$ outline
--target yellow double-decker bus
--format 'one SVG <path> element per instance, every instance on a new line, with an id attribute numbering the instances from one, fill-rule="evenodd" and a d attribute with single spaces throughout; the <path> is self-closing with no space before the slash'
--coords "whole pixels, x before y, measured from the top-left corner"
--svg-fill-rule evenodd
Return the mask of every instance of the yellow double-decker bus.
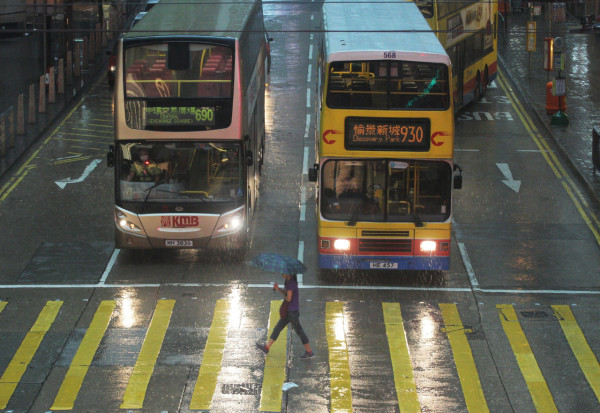
<path id="1" fill-rule="evenodd" d="M 498 2 L 494 0 L 463 0 L 457 1 L 435 0 L 417 0 L 417 4 L 430 26 L 437 34 L 440 41 L 446 50 L 452 61 L 454 102 L 456 110 L 473 101 L 477 101 L 484 96 L 488 86 L 497 76 L 497 40 Z"/>
<path id="2" fill-rule="evenodd" d="M 413 2 L 379 3 L 355 2 L 347 3 L 325 2 L 323 6 L 324 32 L 317 79 L 318 101 L 317 162 L 309 172 L 309 180 L 318 182 L 317 210 L 319 266 L 324 269 L 375 269 L 448 270 L 450 262 L 452 187 L 460 187 L 462 176 L 456 174 L 453 161 L 454 113 L 451 95 L 451 67 L 448 55 Z"/>

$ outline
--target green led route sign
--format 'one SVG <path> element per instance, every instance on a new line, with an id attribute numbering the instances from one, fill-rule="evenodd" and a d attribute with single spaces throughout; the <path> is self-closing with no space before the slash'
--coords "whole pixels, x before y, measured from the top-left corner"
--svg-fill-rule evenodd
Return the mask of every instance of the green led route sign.
<path id="1" fill-rule="evenodd" d="M 158 126 L 163 127 L 176 126 L 215 126 L 215 108 L 211 107 L 183 106 L 165 107 L 159 106 L 145 107 L 146 123 L 149 126 Z"/>
<path id="2" fill-rule="evenodd" d="M 375 150 L 398 151 L 428 151 L 430 147 L 430 123 L 429 119 L 417 118 L 365 118 L 347 117 L 345 124 L 345 148 L 352 150 Z"/>

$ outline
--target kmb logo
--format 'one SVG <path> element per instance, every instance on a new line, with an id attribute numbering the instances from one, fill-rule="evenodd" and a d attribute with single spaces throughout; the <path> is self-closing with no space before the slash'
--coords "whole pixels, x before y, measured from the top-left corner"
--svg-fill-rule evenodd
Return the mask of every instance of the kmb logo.
<path id="1" fill-rule="evenodd" d="M 172 227 L 177 228 L 190 227 L 194 227 L 199 225 L 198 217 L 194 216 L 161 216 L 161 227 Z"/>

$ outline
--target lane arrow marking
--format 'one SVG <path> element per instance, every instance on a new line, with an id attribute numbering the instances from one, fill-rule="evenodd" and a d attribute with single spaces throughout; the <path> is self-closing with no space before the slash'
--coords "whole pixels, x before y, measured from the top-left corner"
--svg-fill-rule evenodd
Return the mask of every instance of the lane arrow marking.
<path id="1" fill-rule="evenodd" d="M 504 163 L 496 163 L 497 166 L 506 179 L 502 180 L 502 182 L 515 192 L 518 193 L 520 188 L 521 180 L 514 180 L 508 164 Z"/>
<path id="2" fill-rule="evenodd" d="M 54 182 L 63 190 L 67 184 L 74 183 L 79 183 L 85 180 L 89 175 L 96 167 L 102 160 L 100 159 L 95 159 L 85 168 L 82 174 L 79 178 L 74 179 L 68 178 Z"/>

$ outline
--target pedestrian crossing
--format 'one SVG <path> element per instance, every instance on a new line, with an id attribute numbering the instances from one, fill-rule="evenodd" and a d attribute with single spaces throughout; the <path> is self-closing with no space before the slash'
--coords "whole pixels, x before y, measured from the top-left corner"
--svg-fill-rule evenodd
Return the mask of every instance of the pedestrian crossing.
<path id="1" fill-rule="evenodd" d="M 325 302 L 320 323 L 309 328 L 314 336 L 320 329 L 322 337 L 311 337 L 311 343 L 322 342 L 326 344 L 315 350 L 321 357 L 312 362 L 323 365 L 328 374 L 327 410 L 333 412 L 357 412 L 355 394 L 360 398 L 361 390 L 355 381 L 358 374 L 353 357 L 363 349 L 352 348 L 360 342 L 351 338 L 357 334 L 370 335 L 369 330 L 359 333 L 351 329 L 354 309 L 350 310 L 351 303 L 340 301 Z M 396 391 L 388 402 L 396 406 L 393 410 L 417 412 L 431 410 L 425 405 L 431 396 L 419 378 L 421 369 L 415 369 L 415 342 L 408 337 L 414 335 L 415 324 L 409 319 L 415 312 L 414 304 L 394 302 L 374 303 L 366 316 L 388 339 L 381 352 L 392 373 L 389 385 Z M 189 406 L 189 410 L 212 411 L 217 399 L 223 397 L 224 379 L 222 375 L 228 351 L 236 351 L 240 341 L 232 338 L 240 321 L 232 322 L 240 306 L 229 299 L 221 298 L 206 306 L 211 309 L 212 318 L 205 318 L 206 326 L 195 325 L 194 329 L 207 330 L 206 338 L 198 341 L 201 356 L 186 380 L 191 392 L 181 392 L 181 405 Z M 452 365 L 445 365 L 445 358 L 440 358 L 437 369 L 455 371 L 461 392 L 456 398 L 468 412 L 494 412 L 489 402 L 497 389 L 488 388 L 491 380 L 481 378 L 486 362 L 481 359 L 482 353 L 473 349 L 473 328 L 464 325 L 461 316 L 472 318 L 468 310 L 457 303 L 441 303 L 432 305 L 443 346 L 451 356 Z M 523 394 L 506 396 L 530 399 L 534 412 L 558 412 L 557 401 L 561 396 L 552 393 L 546 379 L 553 363 L 546 355 L 538 358 L 528 338 L 536 334 L 529 323 L 524 323 L 515 304 L 496 304 L 492 310 L 498 315 L 489 319 L 504 336 L 490 334 L 487 340 L 494 340 L 493 347 L 505 345 L 510 352 L 514 364 L 526 386 L 519 390 Z M 79 394 L 84 386 L 94 386 L 95 374 L 89 374 L 107 334 L 111 331 L 116 315 L 125 309 L 119 300 L 101 300 L 92 310 L 93 314 L 80 339 L 70 337 L 76 350 L 68 362 L 66 373 L 55 373 L 60 385 L 52 396 L 53 402 L 44 408 L 53 411 L 77 410 Z M 118 407 L 123 411 L 144 409 L 150 383 L 169 336 L 167 331 L 181 327 L 176 315 L 177 299 L 156 299 L 134 366 L 121 378 L 126 384 Z M 4 370 L 0 379 L 0 409 L 19 409 L 15 394 L 20 386 L 26 386 L 24 375 L 40 349 L 53 343 L 45 338 L 57 328 L 69 305 L 59 299 L 29 305 L 38 315 L 14 352 L 1 356 L 9 362 L 0 364 Z M 573 354 L 552 354 L 557 359 L 572 357 L 596 399 L 589 411 L 600 409 L 600 365 L 570 305 L 551 305 L 553 313 L 545 327 L 552 340 L 562 342 Z M 261 391 L 245 393 L 255 398 L 253 411 L 281 411 L 285 401 L 282 389 L 290 374 L 291 345 L 296 338 L 288 333 L 286 328 L 265 358 L 254 357 L 255 368 L 263 373 L 253 388 Z M 277 322 L 280 301 L 270 301 L 268 317 L 256 313 L 256 319 L 264 319 L 268 336 Z M 0 300 L 0 326 L 10 325 L 9 313 L 13 302 Z M 7 331 L 4 327 L 0 332 L 0 340 Z M 243 351 L 249 351 L 245 341 Z M 25 330 L 28 326 L 14 326 Z M 302 389 L 302 381 L 295 383 Z"/>

